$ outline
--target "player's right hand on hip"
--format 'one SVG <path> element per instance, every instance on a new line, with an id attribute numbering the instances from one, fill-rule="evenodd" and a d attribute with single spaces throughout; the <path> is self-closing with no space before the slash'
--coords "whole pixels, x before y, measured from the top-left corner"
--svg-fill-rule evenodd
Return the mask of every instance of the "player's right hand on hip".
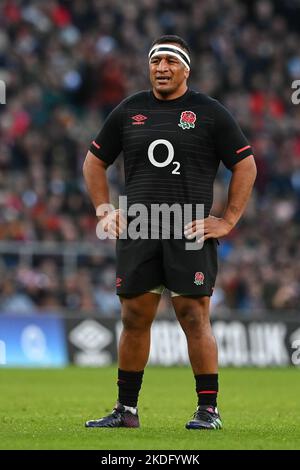
<path id="1" fill-rule="evenodd" d="M 122 209 L 118 209 L 110 212 L 102 218 L 100 219 L 99 223 L 101 224 L 103 231 L 107 232 L 109 238 L 115 239 L 119 237 L 123 232 L 126 229 L 127 225 L 126 220 L 124 216 L 124 212 Z"/>

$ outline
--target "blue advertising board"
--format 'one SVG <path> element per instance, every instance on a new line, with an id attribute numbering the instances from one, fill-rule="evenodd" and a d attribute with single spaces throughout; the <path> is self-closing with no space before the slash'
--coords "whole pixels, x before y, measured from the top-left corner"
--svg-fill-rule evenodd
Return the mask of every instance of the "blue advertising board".
<path id="1" fill-rule="evenodd" d="M 68 364 L 68 358 L 63 319 L 54 315 L 32 316 L 19 316 L 7 315 L 0 313 L 0 367 L 6 366 L 35 367 L 60 367 Z"/>

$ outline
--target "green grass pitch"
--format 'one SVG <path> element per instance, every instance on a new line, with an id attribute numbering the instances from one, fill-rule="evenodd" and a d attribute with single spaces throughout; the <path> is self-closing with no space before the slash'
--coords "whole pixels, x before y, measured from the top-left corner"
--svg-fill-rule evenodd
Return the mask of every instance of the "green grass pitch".
<path id="1" fill-rule="evenodd" d="M 0 449 L 104 449 L 108 450 L 127 449 L 171 449 L 175 450 L 200 449 L 300 449 L 300 370 L 295 368 L 279 369 L 223 369 L 220 373 L 220 391 L 219 406 L 225 429 L 217 431 L 194 431 L 185 429 L 185 423 L 194 411 L 196 400 L 193 377 L 190 369 L 185 367 L 172 368 L 150 367 L 146 369 L 139 407 L 141 423 L 141 429 L 84 429 L 85 419 L 97 418 L 111 410 L 116 398 L 116 369 L 112 367 L 96 369 L 84 369 L 72 367 L 60 370 L 40 370 L 0 369 Z"/>

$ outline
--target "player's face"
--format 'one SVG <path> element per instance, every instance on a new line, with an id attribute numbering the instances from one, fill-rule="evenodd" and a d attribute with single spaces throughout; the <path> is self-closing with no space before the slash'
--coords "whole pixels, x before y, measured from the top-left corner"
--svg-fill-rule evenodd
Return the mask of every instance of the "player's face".
<path id="1" fill-rule="evenodd" d="M 173 99 L 182 95 L 186 90 L 186 81 L 189 75 L 189 71 L 178 58 L 167 54 L 156 56 L 151 58 L 149 67 L 150 69 L 150 79 L 155 95 L 164 99 Z"/>

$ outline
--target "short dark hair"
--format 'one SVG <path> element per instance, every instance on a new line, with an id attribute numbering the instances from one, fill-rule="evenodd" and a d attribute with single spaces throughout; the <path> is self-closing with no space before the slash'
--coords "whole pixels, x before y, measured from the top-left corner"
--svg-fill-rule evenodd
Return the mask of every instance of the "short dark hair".
<path id="1" fill-rule="evenodd" d="M 153 41 L 150 48 L 151 49 L 154 45 L 158 44 L 173 43 L 177 44 L 187 51 L 190 56 L 191 52 L 190 49 L 186 41 L 180 37 L 176 35 L 164 35 Z"/>

